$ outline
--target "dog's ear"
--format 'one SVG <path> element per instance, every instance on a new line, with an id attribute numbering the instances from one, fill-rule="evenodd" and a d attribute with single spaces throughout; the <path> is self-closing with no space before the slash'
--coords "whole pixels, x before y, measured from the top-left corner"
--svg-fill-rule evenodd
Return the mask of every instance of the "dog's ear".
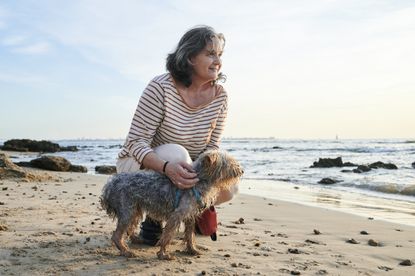
<path id="1" fill-rule="evenodd" d="M 215 154 L 207 154 L 204 158 L 202 162 L 203 167 L 208 168 L 208 167 L 212 167 L 216 164 L 217 160 L 217 155 Z"/>

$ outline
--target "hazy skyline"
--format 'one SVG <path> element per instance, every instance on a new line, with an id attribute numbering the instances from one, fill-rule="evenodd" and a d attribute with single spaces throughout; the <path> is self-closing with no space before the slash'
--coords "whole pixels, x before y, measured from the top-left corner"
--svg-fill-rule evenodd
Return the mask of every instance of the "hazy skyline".
<path id="1" fill-rule="evenodd" d="M 45 139 L 84 138 L 124 138 L 128 131 L 133 113 L 144 87 L 155 76 L 165 72 L 165 60 L 185 31 L 196 25 L 208 24 L 226 36 L 226 44 L 222 71 L 229 77 L 224 86 L 230 94 L 230 108 L 224 137 L 327 138 L 408 138 L 415 138 L 415 52 L 415 3 L 411 1 L 270 1 L 97 1 L 6 1 L 0 1 L 0 84 L 1 108 L 0 139 L 21 138 Z"/>

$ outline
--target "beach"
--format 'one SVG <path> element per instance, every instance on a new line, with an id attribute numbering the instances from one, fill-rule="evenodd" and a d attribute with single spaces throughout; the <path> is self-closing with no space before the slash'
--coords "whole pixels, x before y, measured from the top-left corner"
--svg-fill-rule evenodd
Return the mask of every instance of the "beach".
<path id="1" fill-rule="evenodd" d="M 410 275 L 415 272 L 415 266 L 400 265 L 404 260 L 415 261 L 415 227 L 379 220 L 375 217 L 358 216 L 325 208 L 300 204 L 241 193 L 231 202 L 217 207 L 219 223 L 217 241 L 211 241 L 209 237 L 197 236 L 196 241 L 203 254 L 199 257 L 185 255 L 181 239 L 183 232 L 178 230 L 174 244 L 169 248 L 177 260 L 160 262 L 155 255 L 159 248 L 142 245 L 130 245 L 137 257 L 123 258 L 109 240 L 116 223 L 100 209 L 99 196 L 108 176 L 44 171 L 30 169 L 32 173 L 43 175 L 36 181 L 26 181 L 22 179 L 0 179 L 0 275 L 181 275 Z M 261 186 L 261 180 L 241 180 L 241 192 Z M 292 189 L 293 196 L 302 189 Z"/>

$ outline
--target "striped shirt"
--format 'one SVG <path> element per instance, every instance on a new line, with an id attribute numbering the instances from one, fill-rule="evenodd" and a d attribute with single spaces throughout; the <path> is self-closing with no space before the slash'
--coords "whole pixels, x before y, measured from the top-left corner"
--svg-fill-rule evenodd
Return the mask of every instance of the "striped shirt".
<path id="1" fill-rule="evenodd" d="M 191 108 L 186 104 L 176 88 L 170 73 L 167 73 L 156 77 L 151 81 L 145 89 L 140 99 L 133 118 L 127 138 L 118 157 L 121 158 L 129 156 L 133 157 L 141 164 L 145 156 L 152 151 L 153 148 L 163 144 L 172 143 L 181 145 L 187 149 L 193 161 L 203 152 L 209 149 L 218 149 L 222 133 L 224 129 L 227 112 L 227 94 L 223 87 L 216 84 L 218 92 L 215 97 L 211 102 L 204 106 L 196 108 Z"/>

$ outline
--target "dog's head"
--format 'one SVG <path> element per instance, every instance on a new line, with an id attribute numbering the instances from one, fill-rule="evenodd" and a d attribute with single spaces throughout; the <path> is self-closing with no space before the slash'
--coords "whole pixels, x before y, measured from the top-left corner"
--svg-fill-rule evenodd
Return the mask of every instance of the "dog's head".
<path id="1" fill-rule="evenodd" d="M 228 154 L 224 152 L 216 150 L 211 150 L 205 152 L 201 154 L 194 164 L 195 169 L 198 173 L 198 177 L 201 179 L 205 179 L 211 182 L 215 185 L 219 186 L 223 188 L 228 188 L 233 185 L 237 183 L 243 174 L 243 170 L 241 166 L 237 160 Z"/>

